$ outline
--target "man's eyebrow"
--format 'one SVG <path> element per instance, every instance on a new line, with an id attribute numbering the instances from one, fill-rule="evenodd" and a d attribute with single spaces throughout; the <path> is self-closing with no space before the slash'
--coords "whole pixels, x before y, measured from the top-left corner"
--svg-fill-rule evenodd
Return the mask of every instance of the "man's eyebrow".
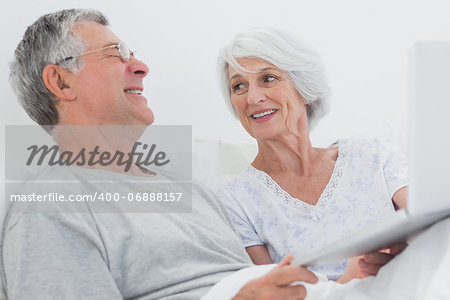
<path id="1" fill-rule="evenodd" d="M 100 48 L 116 45 L 117 45 L 121 42 L 110 42 L 105 44 Z"/>
<path id="2" fill-rule="evenodd" d="M 267 68 L 263 68 L 258 70 L 254 73 L 253 72 L 249 74 L 256 74 L 263 73 L 267 71 L 272 70 L 279 71 L 279 69 L 272 67 L 265 67 Z M 230 81 L 234 79 L 235 78 L 239 78 L 243 76 L 239 73 L 238 73 L 234 75 L 228 80 Z"/>

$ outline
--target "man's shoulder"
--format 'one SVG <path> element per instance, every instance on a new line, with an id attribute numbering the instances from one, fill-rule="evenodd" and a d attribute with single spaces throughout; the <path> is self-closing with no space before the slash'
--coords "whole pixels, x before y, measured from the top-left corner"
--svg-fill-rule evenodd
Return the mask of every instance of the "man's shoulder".
<path id="1" fill-rule="evenodd" d="M 84 175 L 74 168 L 66 167 L 46 167 L 35 170 L 28 170 L 22 173 L 20 177 L 15 180 L 7 181 L 5 187 L 5 213 L 3 225 L 3 231 L 5 232 L 16 226 L 19 222 L 25 226 L 35 226 L 42 222 L 53 222 L 57 223 L 61 222 L 72 223 L 92 221 L 90 216 L 91 212 L 88 202 L 76 201 L 76 197 L 88 194 L 88 186 L 84 183 L 86 179 Z"/>

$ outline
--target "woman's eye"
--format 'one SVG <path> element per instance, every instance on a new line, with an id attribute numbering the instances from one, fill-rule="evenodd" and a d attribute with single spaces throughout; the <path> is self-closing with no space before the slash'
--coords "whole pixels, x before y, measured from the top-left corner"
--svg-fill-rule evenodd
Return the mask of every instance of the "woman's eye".
<path id="1" fill-rule="evenodd" d="M 265 81 L 268 82 L 272 82 L 276 80 L 276 78 L 274 76 L 268 75 L 265 77 Z"/>
<path id="2" fill-rule="evenodd" d="M 233 87 L 233 92 L 237 92 L 245 86 L 241 83 L 237 83 L 239 84 L 235 84 Z"/>

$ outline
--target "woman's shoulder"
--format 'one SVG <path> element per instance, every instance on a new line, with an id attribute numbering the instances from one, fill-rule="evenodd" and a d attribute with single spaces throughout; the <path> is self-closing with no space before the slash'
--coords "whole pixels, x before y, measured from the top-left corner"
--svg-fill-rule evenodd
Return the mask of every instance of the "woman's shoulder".
<path id="1" fill-rule="evenodd" d="M 260 199 L 270 191 L 273 186 L 273 181 L 270 176 L 263 172 L 257 169 L 250 165 L 249 165 L 238 174 L 226 182 L 219 188 L 219 194 L 223 194 L 228 195 L 228 197 L 242 198 L 245 195 L 246 198 L 252 200 Z"/>
<path id="2" fill-rule="evenodd" d="M 220 187 L 221 188 L 229 189 L 232 188 L 241 188 L 249 185 L 251 181 L 255 178 L 256 174 L 255 173 L 255 168 L 250 165 L 249 165 L 241 171 L 241 172 L 234 176 L 226 180 Z"/>
<path id="3" fill-rule="evenodd" d="M 340 153 L 345 153 L 348 159 L 354 161 L 359 161 L 359 163 L 363 164 L 371 162 L 378 162 L 382 164 L 394 158 L 401 161 L 405 161 L 405 155 L 397 145 L 391 143 L 377 138 L 365 137 L 353 137 L 349 138 L 338 139 L 339 149 Z"/>
<path id="4" fill-rule="evenodd" d="M 337 146 L 344 149 L 351 155 L 355 154 L 359 156 L 364 154 L 371 155 L 381 152 L 383 148 L 390 148 L 394 146 L 394 145 L 379 139 L 370 137 L 359 136 L 357 137 L 351 137 L 341 138 L 330 146 Z"/>
<path id="5" fill-rule="evenodd" d="M 361 136 L 357 136 L 353 137 L 346 137 L 340 138 L 335 142 L 331 145 L 339 145 L 346 144 L 353 147 L 368 147 L 370 148 L 377 147 L 380 145 L 385 143 L 385 142 L 377 138 Z"/>

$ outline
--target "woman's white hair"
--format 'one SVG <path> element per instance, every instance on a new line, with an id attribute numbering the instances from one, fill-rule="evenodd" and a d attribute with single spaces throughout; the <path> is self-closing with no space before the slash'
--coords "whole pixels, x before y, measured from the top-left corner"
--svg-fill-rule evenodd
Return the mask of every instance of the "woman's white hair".
<path id="1" fill-rule="evenodd" d="M 242 33 L 236 36 L 229 45 L 222 49 L 219 55 L 218 62 L 219 81 L 226 104 L 236 117 L 237 115 L 231 103 L 231 97 L 228 78 L 228 66 L 246 71 L 235 59 L 246 57 L 252 57 L 262 59 L 272 64 L 286 73 L 292 81 L 296 89 L 306 102 L 309 127 L 310 131 L 317 124 L 318 120 L 328 113 L 329 109 L 329 100 L 330 89 L 327 82 L 320 56 L 306 44 L 289 36 L 285 33 L 275 29 L 269 28 L 256 28 Z"/>

